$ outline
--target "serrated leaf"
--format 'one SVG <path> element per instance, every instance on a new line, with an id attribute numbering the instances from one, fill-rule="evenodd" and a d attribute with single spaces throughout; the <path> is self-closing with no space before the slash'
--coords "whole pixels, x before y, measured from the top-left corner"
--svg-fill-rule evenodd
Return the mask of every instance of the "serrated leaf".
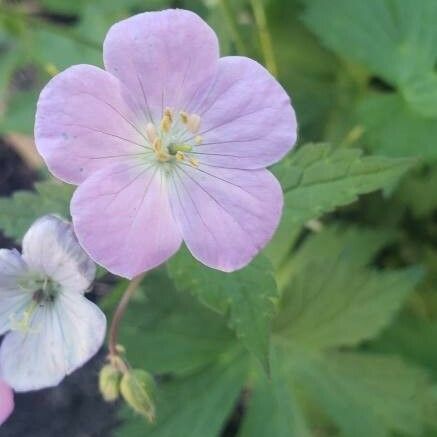
<path id="1" fill-rule="evenodd" d="M 234 360 L 218 363 L 190 376 L 165 383 L 161 386 L 157 396 L 157 421 L 156 425 L 150 425 L 138 417 L 134 418 L 128 412 L 124 413 L 127 420 L 117 432 L 118 437 L 136 437 L 140 436 L 161 437 L 187 436 L 192 437 L 217 437 L 225 421 L 236 403 L 247 373 L 247 361 L 243 358 L 234 356 Z"/>
<path id="2" fill-rule="evenodd" d="M 178 292 L 164 270 L 160 269 L 149 273 L 143 281 L 124 317 L 120 330 L 120 342 L 126 349 L 128 358 L 133 367 L 146 369 L 152 372 L 160 374 L 172 372 L 176 374 L 184 374 L 192 372 L 227 356 L 236 342 L 234 335 L 227 327 L 222 317 L 199 303 L 189 294 Z M 107 305 L 103 301 L 106 313 L 111 314 L 116 302 L 111 302 Z M 123 280 L 121 291 L 126 288 Z M 106 300 L 112 300 L 110 294 Z"/>
<path id="3" fill-rule="evenodd" d="M 238 437 L 264 437 L 268 436 L 281 437 L 308 437 L 312 436 L 307 423 L 298 398 L 290 381 L 290 376 L 285 367 L 286 361 L 282 357 L 277 357 L 276 354 L 272 354 L 272 367 L 271 378 L 268 379 L 265 375 L 257 375 L 255 383 L 253 387 L 253 394 L 248 405 L 248 410 L 245 415 L 243 421 Z"/>
<path id="4" fill-rule="evenodd" d="M 17 191 L 10 197 L 4 197 L 0 198 L 0 228 L 5 235 L 19 241 L 30 226 L 37 218 L 43 215 L 52 213 L 57 214 L 65 218 L 69 218 L 69 205 L 74 187 L 51 179 L 41 182 L 35 183 L 35 191 Z"/>
<path id="5" fill-rule="evenodd" d="M 341 346 L 353 346 L 366 339 L 372 338 L 388 324 L 422 277 L 420 269 L 414 268 L 387 272 L 373 271 L 359 265 L 364 260 L 359 257 L 350 259 L 350 253 L 346 246 L 337 248 L 330 253 L 324 252 L 326 238 L 315 236 L 308 249 L 303 251 L 295 260 L 296 269 L 282 296 L 280 313 L 276 321 L 276 329 L 291 341 L 299 344 L 303 347 L 314 349 L 324 349 Z"/>
<path id="6" fill-rule="evenodd" d="M 380 250 L 395 239 L 397 234 L 394 230 L 386 229 L 369 228 L 356 226 L 337 226 L 334 225 L 323 228 L 320 232 L 309 237 L 298 251 L 298 255 L 291 260 L 294 267 L 294 273 L 298 270 L 300 266 L 304 265 L 310 260 L 319 260 L 323 261 L 328 258 L 343 257 L 346 259 L 349 266 L 362 267 L 368 266 Z"/>
<path id="7" fill-rule="evenodd" d="M 406 171 L 411 168 L 415 161 L 411 159 L 397 159 L 373 156 L 362 156 L 362 152 L 357 149 L 337 149 L 327 144 L 309 144 L 303 146 L 272 169 L 280 181 L 284 190 L 285 206 L 280 226 L 273 240 L 267 248 L 267 253 L 276 266 L 289 248 L 286 244 L 307 221 L 318 217 L 337 208 L 348 204 L 356 200 L 359 195 L 382 189 L 390 189 Z"/>
<path id="8" fill-rule="evenodd" d="M 225 273 L 205 267 L 193 258 L 186 250 L 181 250 L 168 264 L 168 270 L 177 288 L 190 291 L 194 295 L 204 304 L 222 314 L 229 314 L 229 324 L 245 347 L 259 359 L 265 369 L 269 367 L 268 363 L 270 328 L 270 323 L 275 311 L 275 302 L 278 296 L 277 289 L 270 264 L 265 258 L 258 256 L 245 268 L 233 273 Z"/>
<path id="9" fill-rule="evenodd" d="M 323 409 L 340 428 L 344 436 L 359 437 L 389 437 L 390 429 L 416 436 L 421 435 L 426 421 L 426 407 L 429 395 L 429 380 L 421 369 L 403 363 L 399 358 L 393 357 L 344 352 L 327 354 L 318 357 L 314 356 L 298 362 L 294 369 L 294 378 L 315 403 L 320 405 Z"/>
<path id="10" fill-rule="evenodd" d="M 363 120 L 366 130 L 366 139 L 370 139 L 370 146 L 376 151 L 396 156 L 422 155 L 434 159 L 436 155 L 434 144 L 437 109 L 436 99 L 437 93 L 437 81 L 435 72 L 437 33 L 435 22 L 437 14 L 437 3 L 433 0 L 425 0 L 418 2 L 414 0 L 335 0 L 329 3 L 322 0 L 310 1 L 303 17 L 310 29 L 319 36 L 323 43 L 343 57 L 359 62 L 367 67 L 369 71 L 393 85 L 398 92 L 391 95 L 380 95 L 369 102 L 365 102 L 365 113 L 358 112 L 364 118 L 357 121 L 360 125 Z"/>

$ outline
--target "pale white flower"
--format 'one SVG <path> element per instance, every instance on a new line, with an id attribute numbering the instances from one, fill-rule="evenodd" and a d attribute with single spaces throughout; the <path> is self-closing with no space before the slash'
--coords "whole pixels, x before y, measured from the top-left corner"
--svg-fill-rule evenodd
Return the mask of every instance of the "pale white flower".
<path id="1" fill-rule="evenodd" d="M 71 225 L 67 222 L 55 216 L 49 215 L 39 219 L 32 225 L 23 238 L 22 254 L 15 250 L 0 249 L 0 335 L 6 334 L 0 348 L 0 376 L 16 391 L 28 391 L 57 385 L 66 376 L 81 366 L 97 352 L 104 339 L 106 328 L 106 319 L 101 310 L 84 296 L 95 276 L 95 265 L 78 244 Z"/>

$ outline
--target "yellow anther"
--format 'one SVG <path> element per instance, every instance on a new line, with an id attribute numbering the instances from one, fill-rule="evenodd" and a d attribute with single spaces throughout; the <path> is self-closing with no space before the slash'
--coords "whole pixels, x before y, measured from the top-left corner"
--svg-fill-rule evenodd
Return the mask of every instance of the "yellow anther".
<path id="1" fill-rule="evenodd" d="M 188 130 L 193 133 L 197 133 L 199 131 L 201 119 L 199 115 L 195 114 L 190 114 L 188 117 L 187 124 L 186 122 L 187 128 Z"/>
<path id="2" fill-rule="evenodd" d="M 171 127 L 173 119 L 172 114 L 172 112 L 170 108 L 166 108 L 164 111 L 164 114 L 161 121 L 160 126 L 161 130 L 165 133 L 168 133 Z"/>
<path id="3" fill-rule="evenodd" d="M 170 118 L 170 121 L 173 121 L 172 109 L 168 107 L 166 107 L 164 111 L 164 116 L 166 116 Z"/>
<path id="4" fill-rule="evenodd" d="M 180 111 L 179 116 L 180 114 L 180 118 L 182 122 L 182 123 L 186 124 L 188 123 L 189 115 L 189 114 L 184 111 Z"/>
<path id="5" fill-rule="evenodd" d="M 202 143 L 203 139 L 203 137 L 199 135 L 197 135 L 194 140 L 195 140 L 196 144 L 199 145 Z"/>
<path id="6" fill-rule="evenodd" d="M 152 144 L 153 150 L 154 148 L 155 153 L 162 151 L 162 140 L 158 137 L 156 137 L 153 142 Z"/>
<path id="7" fill-rule="evenodd" d="M 157 131 L 155 125 L 149 122 L 146 126 L 146 134 L 147 138 L 151 144 L 153 144 L 157 138 Z"/>
<path id="8" fill-rule="evenodd" d="M 196 168 L 199 166 L 199 161 L 197 159 L 189 157 L 189 159 L 188 160 L 191 165 Z"/>
<path id="9" fill-rule="evenodd" d="M 168 153 L 163 149 L 162 145 L 162 141 L 158 136 L 154 141 L 152 145 L 156 158 L 160 161 L 167 161 L 170 157 Z"/>
<path id="10" fill-rule="evenodd" d="M 175 157 L 176 155 L 176 159 L 180 161 L 184 161 L 185 159 L 185 154 L 183 152 L 179 151 L 177 151 Z"/>

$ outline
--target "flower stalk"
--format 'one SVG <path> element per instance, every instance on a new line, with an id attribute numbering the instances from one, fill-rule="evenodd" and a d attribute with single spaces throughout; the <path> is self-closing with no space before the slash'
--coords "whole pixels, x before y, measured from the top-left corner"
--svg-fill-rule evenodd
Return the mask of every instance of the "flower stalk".
<path id="1" fill-rule="evenodd" d="M 136 277 L 130 282 L 118 304 L 113 316 L 109 331 L 108 340 L 109 355 L 109 359 L 118 361 L 117 358 L 119 357 L 118 338 L 119 327 L 130 301 L 144 277 L 145 273 Z"/>

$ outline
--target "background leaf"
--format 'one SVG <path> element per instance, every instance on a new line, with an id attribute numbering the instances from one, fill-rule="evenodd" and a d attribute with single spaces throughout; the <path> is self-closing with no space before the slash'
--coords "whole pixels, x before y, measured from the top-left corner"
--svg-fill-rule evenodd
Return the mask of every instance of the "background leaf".
<path id="1" fill-rule="evenodd" d="M 73 191 L 74 187 L 54 180 L 48 180 L 35 184 L 35 191 L 19 191 L 15 193 L 10 197 L 6 197 L 0 198 L 0 227 L 6 235 L 18 241 L 20 241 L 24 234 L 36 218 L 43 215 L 52 213 L 68 219 L 69 217 L 69 204 Z"/>
<path id="2" fill-rule="evenodd" d="M 236 332 L 237 336 L 247 349 L 259 359 L 265 369 L 269 368 L 268 360 L 269 352 L 270 323 L 275 311 L 275 303 L 278 297 L 276 285 L 269 262 L 264 258 L 259 256 L 243 269 L 233 273 L 224 273 L 211 269 L 200 264 L 189 254 L 187 250 L 183 250 L 170 260 L 168 267 L 171 276 L 177 288 L 184 290 L 188 290 L 203 303 L 218 312 L 229 316 L 229 324 Z"/>

